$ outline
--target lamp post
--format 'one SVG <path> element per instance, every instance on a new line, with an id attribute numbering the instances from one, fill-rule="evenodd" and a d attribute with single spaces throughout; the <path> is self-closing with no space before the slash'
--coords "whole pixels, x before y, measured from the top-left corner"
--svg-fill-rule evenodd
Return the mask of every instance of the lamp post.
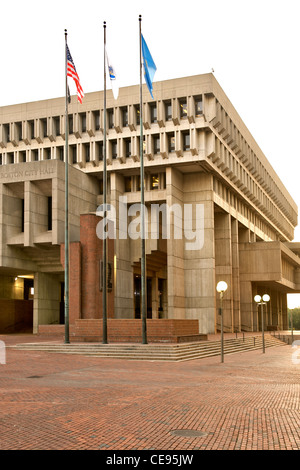
<path id="1" fill-rule="evenodd" d="M 257 304 L 257 305 L 261 305 L 262 324 L 262 339 L 263 349 L 263 353 L 265 353 L 265 349 L 264 332 L 264 318 L 263 305 L 267 305 L 267 303 L 270 299 L 270 296 L 267 294 L 265 294 L 261 297 L 260 295 L 256 295 L 254 298 L 254 299 Z"/>
<path id="2" fill-rule="evenodd" d="M 220 304 L 221 324 L 221 361 L 223 364 L 224 360 L 224 341 L 223 322 L 223 297 L 224 293 L 227 289 L 228 286 L 226 282 L 224 281 L 219 281 L 216 288 L 218 293 L 220 294 Z"/>

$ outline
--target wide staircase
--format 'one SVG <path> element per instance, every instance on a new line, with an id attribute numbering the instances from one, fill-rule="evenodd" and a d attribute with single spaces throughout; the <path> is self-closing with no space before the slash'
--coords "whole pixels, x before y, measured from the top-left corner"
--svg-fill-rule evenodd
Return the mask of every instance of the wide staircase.
<path id="1" fill-rule="evenodd" d="M 221 341 L 215 341 L 203 341 L 192 343 L 170 344 L 159 344 L 155 343 L 143 344 L 123 344 L 75 343 L 67 344 L 57 343 L 26 343 L 10 346 L 15 349 L 30 351 L 30 350 L 79 355 L 105 358 L 105 357 L 121 359 L 157 361 L 185 361 L 221 355 Z M 263 348 L 262 339 L 262 335 L 256 335 L 237 338 L 224 339 L 224 354 L 232 354 L 261 349 Z M 284 346 L 284 342 L 270 334 L 265 334 L 264 338 L 265 348 Z"/>

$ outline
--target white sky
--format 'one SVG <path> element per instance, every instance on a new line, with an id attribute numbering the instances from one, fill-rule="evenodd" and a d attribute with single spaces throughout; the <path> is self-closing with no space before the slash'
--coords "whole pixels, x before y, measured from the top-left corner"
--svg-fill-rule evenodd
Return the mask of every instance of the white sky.
<path id="1" fill-rule="evenodd" d="M 142 31 L 157 67 L 154 81 L 206 73 L 214 69 L 214 75 L 295 201 L 300 208 L 299 162 L 300 158 L 299 137 L 300 81 L 300 31 L 299 22 L 300 0 L 215 0 L 211 1 L 193 0 L 178 2 L 171 0 L 116 0 L 112 1 L 76 0 L 52 0 L 48 2 L 37 0 L 15 0 L 1 4 L 1 81 L 0 106 L 65 96 L 64 29 L 68 29 L 68 43 L 85 93 L 103 89 L 103 20 L 107 23 L 107 48 L 117 72 L 120 87 L 139 84 L 139 14 L 143 16 Z M 295 241 L 300 241 L 300 227 L 295 230 Z M 70 82 L 71 94 L 76 93 Z"/>

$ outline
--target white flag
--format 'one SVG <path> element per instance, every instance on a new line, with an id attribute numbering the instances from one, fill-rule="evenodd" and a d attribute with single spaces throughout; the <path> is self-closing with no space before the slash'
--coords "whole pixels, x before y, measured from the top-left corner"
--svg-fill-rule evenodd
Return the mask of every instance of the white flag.
<path id="1" fill-rule="evenodd" d="M 110 79 L 111 83 L 112 90 L 114 97 L 115 101 L 118 97 L 119 91 L 118 83 L 117 85 L 117 80 L 116 76 L 115 69 L 110 62 L 108 58 L 107 52 L 105 49 L 107 65 Z"/>

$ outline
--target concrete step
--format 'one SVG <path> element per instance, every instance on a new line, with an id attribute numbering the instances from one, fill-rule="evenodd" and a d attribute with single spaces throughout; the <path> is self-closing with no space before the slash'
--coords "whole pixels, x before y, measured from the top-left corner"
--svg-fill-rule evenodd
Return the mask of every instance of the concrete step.
<path id="1" fill-rule="evenodd" d="M 19 344 L 11 347 L 15 349 L 42 351 L 56 353 L 72 354 L 99 357 L 123 358 L 135 360 L 156 360 L 181 361 L 214 356 L 221 354 L 221 341 L 204 341 L 202 342 L 179 344 L 148 344 L 144 345 L 140 344 L 106 344 L 108 345 L 94 343 L 90 344 L 83 344 L 73 343 L 69 344 L 49 343 L 31 343 Z M 231 339 L 224 340 L 224 354 L 233 354 L 262 348 L 262 337 L 258 336 L 248 337 L 243 338 Z M 265 348 L 285 345 L 285 343 L 278 339 L 270 335 L 265 335 Z"/>

